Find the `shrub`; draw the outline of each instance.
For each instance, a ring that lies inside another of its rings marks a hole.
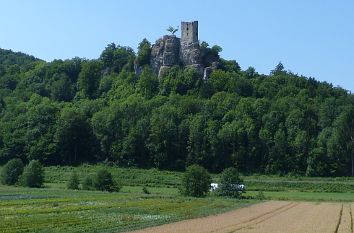
[[[198,165],[192,165],[187,168],[187,169],[182,179],[182,183],[181,190],[182,194],[189,196],[199,197],[203,197],[206,196],[209,191],[211,182],[212,181],[211,177],[207,171],[202,167]]]
[[[255,197],[256,199],[261,200],[265,200],[266,198],[266,197],[263,192],[264,191],[259,191]]]
[[[87,176],[83,179],[82,184],[82,189],[85,190],[94,190],[93,182],[93,178],[91,176]]]
[[[44,180],[44,170],[40,162],[36,160],[32,160],[24,169],[24,170],[20,178],[20,181],[21,185],[31,187],[42,187]]]
[[[112,192],[117,191],[121,190],[120,189],[119,185],[114,181],[110,172],[104,169],[100,169],[102,170],[98,170],[95,178],[93,183],[96,190]]]
[[[142,189],[143,193],[146,194],[150,194],[150,192],[146,186],[145,185]]]
[[[3,168],[1,174],[1,183],[4,184],[9,185],[13,185],[18,181],[19,177],[22,173],[24,168],[24,166],[21,160],[19,159],[13,159],[9,161],[8,161]]]
[[[239,174],[236,168],[227,168],[222,172],[220,182],[220,186],[218,190],[218,194],[222,196],[235,197],[237,198],[241,196],[242,192],[242,190],[240,187],[243,181],[242,180],[239,176]]]
[[[67,183],[67,188],[69,189],[73,189],[78,190],[79,188],[79,178],[76,172],[73,172],[69,179]]]

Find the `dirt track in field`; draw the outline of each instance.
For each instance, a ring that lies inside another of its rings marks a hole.
[[[215,216],[211,216],[178,222],[136,231],[133,233],[227,233],[235,232],[250,233],[268,233],[266,232],[291,233],[353,233],[353,219],[352,212],[354,204],[348,203],[324,203],[302,202],[269,201]]]

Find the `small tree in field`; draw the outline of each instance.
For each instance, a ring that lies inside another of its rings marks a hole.
[[[68,189],[73,189],[78,190],[79,188],[79,178],[76,172],[73,172],[71,176],[68,181],[67,186]]]
[[[243,181],[242,180],[239,176],[239,174],[236,168],[228,168],[223,171],[221,175],[220,186],[218,192],[219,195],[224,196],[233,197],[237,198],[241,196],[242,192],[240,185],[241,185]]]
[[[97,173],[93,183],[96,190],[112,192],[121,190],[117,182],[114,181],[110,172],[104,169],[102,169],[97,172]]]
[[[199,197],[203,197],[206,196],[209,191],[211,182],[212,181],[211,177],[207,171],[207,170],[202,167],[198,165],[192,165],[187,168],[187,169],[182,179],[182,185],[181,190],[182,194],[189,196]]]
[[[94,190],[93,182],[93,178],[91,176],[87,176],[83,179],[82,184],[82,189],[85,190]]]
[[[1,174],[1,183],[4,184],[9,185],[13,185],[18,181],[19,177],[22,173],[24,168],[24,166],[21,160],[19,159],[13,159],[9,161],[8,161],[3,168]]]
[[[42,187],[44,180],[44,170],[40,162],[36,160],[32,160],[24,169],[24,170],[20,178],[20,182],[23,186],[34,187]]]

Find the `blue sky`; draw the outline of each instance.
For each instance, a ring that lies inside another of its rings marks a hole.
[[[108,43],[114,42],[120,45],[130,46],[135,49],[143,37],[153,42],[165,33],[168,25],[177,26],[182,21],[199,20],[199,39],[207,42],[211,45],[217,44],[223,48],[222,56],[227,59],[234,59],[245,69],[250,66],[255,67],[258,72],[268,74],[281,60],[287,70],[328,82],[354,92],[354,0],[293,0],[194,0],[166,1],[160,0],[60,0],[0,0],[0,47],[30,54],[48,61],[76,57],[97,58]]]

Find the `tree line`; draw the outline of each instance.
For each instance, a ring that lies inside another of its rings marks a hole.
[[[172,67],[161,79],[149,68],[151,44],[145,39],[139,45],[137,53],[131,48],[112,44],[107,45],[98,59],[91,60],[78,58],[46,62],[27,55],[6,50],[0,50],[0,164],[4,164],[11,159],[18,158],[25,163],[32,160],[37,160],[46,165],[73,165],[102,162],[123,166],[130,166],[146,168],[154,167],[171,170],[183,170],[190,165],[199,164],[211,172],[220,172],[229,167],[234,167],[244,173],[294,174],[314,176],[351,176],[354,151],[354,95],[341,88],[287,71],[280,62],[269,75],[258,74],[252,66],[243,71],[236,61],[220,59],[218,67],[206,81],[197,71],[179,66]],[[209,48],[207,43],[202,43],[203,61],[208,62],[208,56],[219,57],[220,47],[216,46]],[[143,70],[137,75],[134,70],[135,65]]]

